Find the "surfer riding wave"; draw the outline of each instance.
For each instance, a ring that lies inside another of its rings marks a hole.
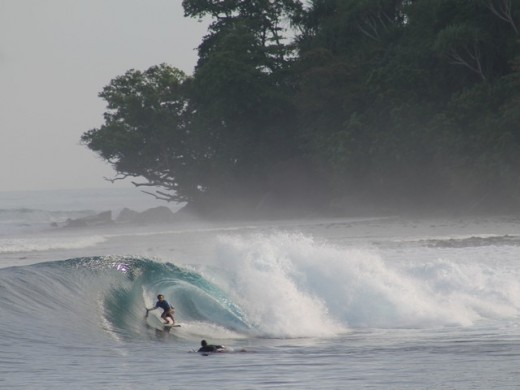
[[[173,315],[175,311],[174,307],[169,304],[164,298],[164,295],[160,294],[157,297],[158,300],[153,308],[146,308],[146,313],[145,317],[147,317],[150,311],[160,308],[163,309],[163,314],[162,312],[161,317],[165,322],[167,324],[174,324],[175,322]]]

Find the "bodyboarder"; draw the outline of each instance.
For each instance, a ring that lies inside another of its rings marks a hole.
[[[226,351],[226,347],[221,345],[217,345],[207,344],[206,340],[202,340],[201,342],[201,346],[198,350],[197,352],[205,352],[203,353],[212,352],[224,352]]]

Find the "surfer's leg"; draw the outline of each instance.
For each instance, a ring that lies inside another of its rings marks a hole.
[[[175,321],[171,313],[169,312],[164,312],[161,314],[161,318],[166,322],[164,323],[169,324],[170,322],[169,320],[168,322],[168,317],[171,318],[171,323],[174,324],[175,322]]]
[[[175,319],[174,319],[172,310],[167,311],[169,312],[165,312],[165,321],[169,322],[168,319],[168,317],[171,318],[172,325],[173,324],[175,323]]]

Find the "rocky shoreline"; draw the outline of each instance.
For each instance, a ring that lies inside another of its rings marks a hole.
[[[180,220],[179,216],[174,213],[171,209],[165,206],[160,206],[148,209],[144,211],[140,212],[125,208],[120,211],[117,217],[113,218],[113,214],[111,210],[101,212],[96,214],[74,219],[67,219],[62,225],[55,224],[56,227],[73,228],[94,227],[116,225],[142,225],[162,223],[170,223]]]

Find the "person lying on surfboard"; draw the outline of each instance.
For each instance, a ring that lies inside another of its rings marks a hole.
[[[201,342],[201,346],[197,352],[224,352],[226,351],[226,347],[221,345],[215,345],[207,344],[206,340],[202,340]]]
[[[175,322],[173,315],[175,311],[174,307],[169,304],[164,298],[165,297],[161,294],[160,293],[157,297],[158,300],[153,308],[146,308],[146,318],[148,315],[149,311],[151,311],[159,308],[163,309],[163,314],[162,312],[161,317],[165,322],[167,324],[174,324]],[[168,318],[172,320],[170,322]]]

